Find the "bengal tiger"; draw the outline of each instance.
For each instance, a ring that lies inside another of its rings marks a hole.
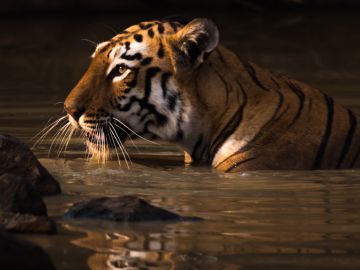
[[[219,44],[219,31],[214,22],[205,18],[197,18],[186,23],[172,20],[150,21],[131,26],[119,34],[97,46],[88,69],[66,99],[64,107],[73,126],[83,131],[88,137],[87,142],[90,152],[99,152],[99,145],[108,149],[122,147],[124,141],[137,135],[150,139],[160,139],[178,144],[184,149],[193,162],[211,165],[218,170],[226,172],[241,172],[250,170],[311,169],[338,169],[358,167],[360,147],[358,119],[352,111],[341,106],[327,95],[303,83],[275,73],[239,58],[232,52]]]

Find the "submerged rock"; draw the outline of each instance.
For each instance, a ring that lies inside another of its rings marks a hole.
[[[22,233],[44,233],[49,234],[56,233],[56,224],[53,220],[48,217],[44,216],[37,216],[29,214],[14,214],[10,213],[4,214],[0,214],[0,229],[11,232]]]
[[[8,270],[19,270],[23,269],[30,270],[37,270],[42,269],[47,270],[51,270],[55,269],[54,265],[48,255],[39,247],[35,245],[30,243],[10,236],[6,234],[0,232],[0,268]]]
[[[199,218],[183,217],[167,210],[152,205],[137,196],[131,196],[125,196],[114,198],[105,197],[93,199],[85,202],[77,203],[70,208],[65,214],[65,218],[81,218],[102,219],[114,221],[126,221],[130,222],[145,221],[191,221],[202,220]]]
[[[46,206],[42,199],[40,194],[31,184],[26,181],[20,176],[10,173],[5,173],[0,176],[0,212],[27,213],[35,215],[43,216],[47,216],[47,211]]]
[[[0,134],[0,175],[7,173],[11,173],[20,177],[32,185],[35,189],[39,191],[41,195],[53,195],[61,192],[60,185],[40,163],[30,149],[23,143],[14,137],[6,134]]]

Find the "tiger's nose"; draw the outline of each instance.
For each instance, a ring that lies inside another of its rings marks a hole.
[[[80,117],[84,114],[85,110],[85,108],[77,106],[78,107],[69,107],[65,105],[64,108],[67,113],[72,116],[74,120],[78,121]]]

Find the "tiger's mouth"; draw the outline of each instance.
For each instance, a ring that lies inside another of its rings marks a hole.
[[[87,142],[98,148],[100,148],[106,146],[112,148],[117,148],[122,147],[122,145],[126,140],[129,136],[129,134],[122,129],[114,125],[107,125],[99,127],[90,129],[89,128],[85,129],[84,130],[84,134],[87,140]]]

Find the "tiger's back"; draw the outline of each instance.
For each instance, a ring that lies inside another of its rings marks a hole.
[[[212,160],[213,166],[223,171],[236,171],[266,169],[321,169],[348,168],[357,167],[360,145],[360,131],[357,125],[357,116],[350,110],[345,108],[336,102],[330,97],[316,89],[306,84],[272,72],[240,59],[224,48],[220,47],[216,51],[216,73],[223,83],[228,95],[224,103],[224,108],[229,107],[228,103],[238,99],[235,103],[233,116],[225,116],[228,120],[219,130],[213,140],[211,148],[215,154]],[[228,73],[236,65],[236,75]]]

